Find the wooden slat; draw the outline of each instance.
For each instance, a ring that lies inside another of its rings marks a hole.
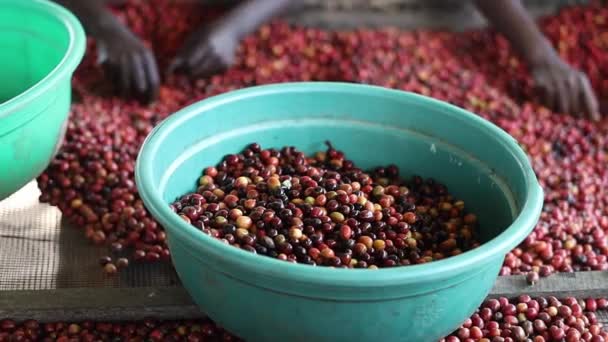
[[[524,276],[517,276],[499,277],[494,287],[491,292],[490,297],[513,297],[524,293],[533,296],[553,296],[561,298],[571,296],[579,298],[598,297],[608,297],[608,272],[596,271],[591,272],[559,273],[547,278],[542,279],[536,284],[532,286],[528,285]]]
[[[164,288],[84,288],[26,291],[0,291],[0,318],[9,318],[17,320],[35,319],[42,322],[57,321],[79,321],[84,320],[107,321],[138,320],[146,318],[167,319],[185,319],[200,318],[204,316],[193,302],[187,292],[181,287],[168,287]]]
[[[181,286],[158,288],[85,288],[32,291],[0,291],[0,318],[8,317],[19,320],[32,319],[43,321],[104,320],[137,320],[146,318],[169,319],[190,319],[203,317],[203,315],[193,303],[190,297]],[[523,276],[511,276],[499,277],[489,297],[516,297],[521,294],[527,294],[533,296],[555,296],[559,298],[573,296],[578,298],[597,297],[608,297],[608,272],[595,272],[563,273],[542,279],[537,285],[529,286]],[[600,320],[608,322],[608,315],[602,313]]]

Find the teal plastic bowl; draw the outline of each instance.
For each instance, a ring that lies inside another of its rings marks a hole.
[[[543,200],[543,194],[527,158],[514,139],[491,123],[471,113],[440,101],[410,93],[371,86],[335,83],[293,83],[257,87],[231,92],[191,105],[168,118],[153,131],[143,145],[136,167],[136,183],[145,204],[152,214],[166,229],[175,267],[185,287],[204,312],[225,328],[248,341],[361,341],[435,341],[454,330],[479,306],[494,284],[505,255],[530,233],[539,217]],[[478,214],[483,245],[457,256],[427,264],[376,270],[349,270],[293,264],[247,252],[222,243],[187,224],[169,209],[169,204],[185,193],[194,191],[203,168],[218,163],[224,155],[237,152],[255,140],[265,148],[293,145],[308,153],[323,150],[327,139],[363,168],[396,163],[405,175],[417,174],[432,177],[446,184],[452,193],[465,200],[467,208]]]
[[[71,100],[71,76],[84,55],[86,38],[80,23],[70,12],[52,2],[40,0],[0,0],[0,200],[4,199],[41,173],[46,167],[56,152],[64,137]]]

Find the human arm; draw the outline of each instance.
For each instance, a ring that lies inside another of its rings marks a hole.
[[[230,66],[234,63],[236,51],[240,40],[273,17],[287,10],[295,1],[291,0],[249,0],[237,6],[211,26],[205,25],[193,33],[180,50],[170,66],[170,71],[181,71],[195,77],[204,77],[221,71]]]
[[[545,104],[562,112],[578,115],[585,113],[594,120],[599,120],[598,102],[591,86],[585,74],[574,69],[562,60],[551,44],[544,36],[519,0],[474,0],[475,4],[478,9],[496,29],[506,36],[516,50],[529,65],[537,86],[545,93]]]

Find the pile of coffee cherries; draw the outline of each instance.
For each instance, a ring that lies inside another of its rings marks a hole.
[[[77,102],[73,107],[66,139],[57,157],[38,179],[42,201],[58,206],[66,218],[83,229],[84,235],[95,244],[108,246],[115,251],[130,251],[132,259],[151,262],[170,258],[162,228],[151,217],[143,205],[134,185],[133,167],[141,144],[154,125],[171,113],[194,101],[241,87],[285,81],[326,80],[367,83],[415,92],[447,101],[472,111],[494,122],[516,138],[529,155],[546,195],[541,220],[530,236],[507,256],[501,274],[525,274],[530,272],[546,275],[559,272],[608,269],[608,250],[606,233],[608,229],[608,172],[605,167],[608,147],[608,125],[553,112],[538,104],[526,66],[513,53],[504,37],[490,30],[461,33],[375,29],[336,31],[291,26],[281,22],[264,26],[246,38],[237,50],[237,64],[224,73],[207,79],[190,80],[182,76],[169,76],[164,79],[158,102],[149,106],[108,96],[111,86],[95,62],[95,43],[89,41],[89,53],[75,75],[74,86]],[[570,7],[540,22],[541,27],[565,60],[587,73],[599,97],[608,98],[608,8],[593,1],[587,5]],[[162,68],[173,55],[188,34],[219,14],[200,7],[199,2],[155,1],[153,7],[147,2],[131,0],[115,12],[156,52]],[[170,28],[159,23],[174,23]]]
[[[584,341],[601,342],[608,340],[608,332],[604,331],[602,324],[598,322],[596,310],[605,310],[608,306],[608,302],[605,298],[597,299],[578,299],[571,297],[560,300],[554,297],[545,297],[533,298],[523,295],[512,301],[506,298],[492,299],[486,300],[473,316],[465,321],[461,327],[449,336],[441,340],[441,342],[511,342],[524,341],[543,342],[556,341],[577,342]]]
[[[119,323],[86,321],[82,322],[65,322],[43,323],[32,320],[19,323],[9,319],[0,320],[0,342],[25,341],[61,342],[82,341],[88,342],[105,341],[122,341],[129,342],[162,341],[170,342],[175,341],[202,342],[220,341],[227,342],[237,342],[241,340],[217,326],[208,319],[192,321],[160,321],[148,320],[133,322],[123,322]]]
[[[376,268],[425,263],[456,255],[478,246],[475,236],[477,220],[475,214],[465,212],[465,203],[452,197],[445,186],[433,180],[414,176],[408,183],[400,180],[398,166],[379,167],[368,173],[362,171],[340,151],[327,142],[329,148],[310,157],[293,147],[279,149],[264,149],[257,143],[250,144],[242,153],[226,156],[217,166],[205,169],[196,192],[184,196],[170,206],[182,219],[221,241],[248,251],[292,262],[348,268]]]

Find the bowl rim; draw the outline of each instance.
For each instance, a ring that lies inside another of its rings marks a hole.
[[[69,11],[63,7],[57,4],[47,0],[31,0],[27,1],[19,0],[6,1],[1,2],[2,5],[17,6],[41,12],[54,18],[64,25],[69,35],[69,43],[64,55],[57,65],[44,77],[34,84],[16,96],[0,104],[0,119],[6,118],[17,110],[56,86],[57,82],[74,72],[76,68],[80,63],[85,51],[86,36],[83,27],[77,18]],[[28,115],[26,119],[24,116],[23,123],[32,118]],[[34,116],[40,113],[32,113]]]
[[[404,91],[368,85],[337,82],[293,82],[250,87],[211,97],[188,106],[171,115],[155,127],[145,140],[137,158],[135,172],[137,188],[146,207],[169,233],[169,240],[173,234],[185,241],[208,247],[211,252],[223,255],[222,262],[242,268],[249,267],[259,276],[311,284],[354,288],[403,285],[445,279],[468,272],[475,273],[476,268],[502,254],[501,258],[524,239],[534,227],[538,220],[543,203],[543,191],[538,182],[527,156],[513,137],[492,123],[466,110],[436,99]],[[152,162],[159,147],[175,128],[194,116],[222,105],[247,98],[288,92],[337,92],[350,94],[383,97],[391,99],[416,99],[421,104],[463,121],[472,121],[480,130],[484,130],[492,135],[515,157],[523,174],[528,194],[517,216],[509,227],[489,241],[474,249],[456,256],[424,264],[371,270],[363,269],[339,269],[290,263],[273,258],[257,255],[226,244],[205,234],[183,220],[171,210],[153,181],[152,170]],[[181,245],[185,242],[175,241]]]

